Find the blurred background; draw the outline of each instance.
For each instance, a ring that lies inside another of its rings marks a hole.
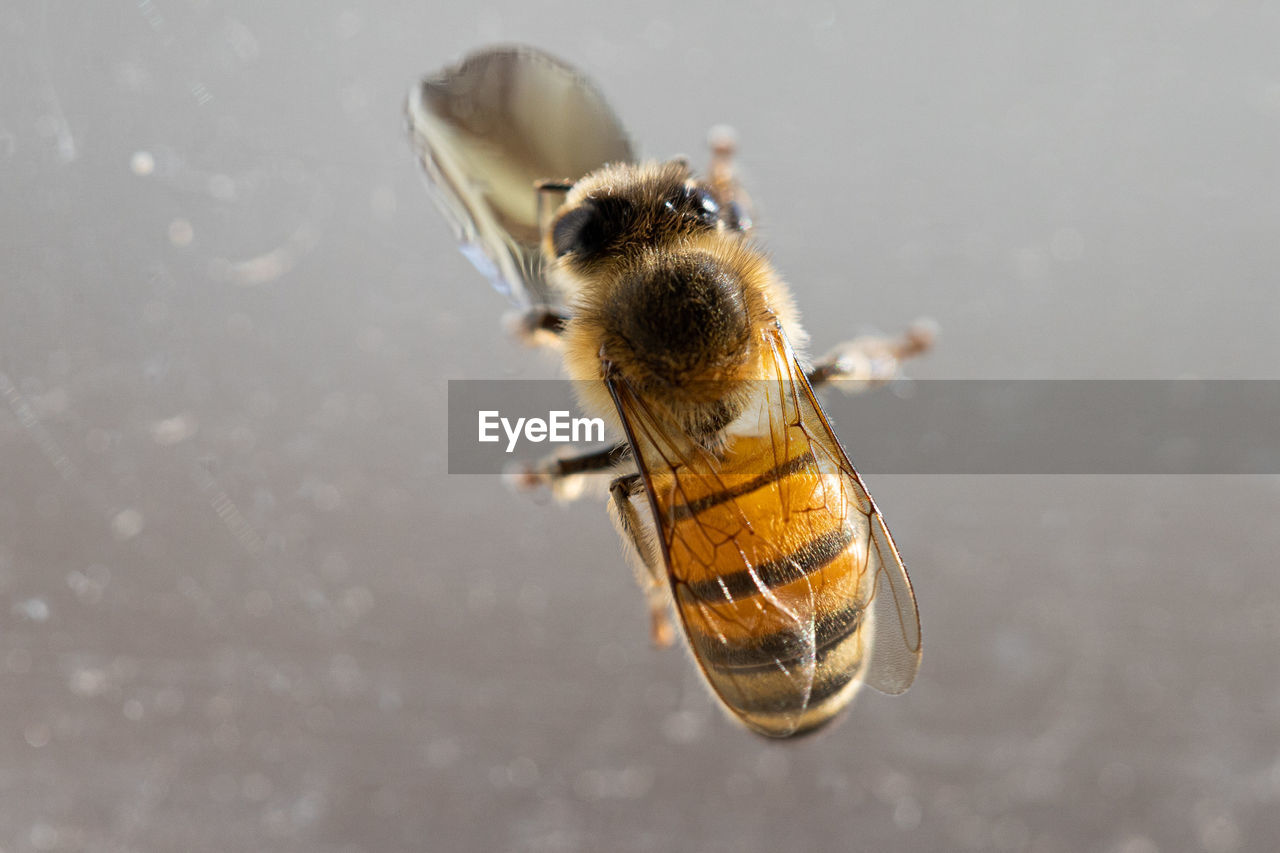
[[[304,5],[164,0],[94,5],[55,0],[0,8],[0,851],[757,851],[776,850],[1229,851],[1272,849],[1280,842],[1280,524],[1275,477],[877,476],[869,482],[913,571],[925,635],[924,668],[901,698],[864,693],[840,726],[800,743],[767,743],[738,729],[713,705],[685,653],[650,648],[644,603],[599,500],[560,507],[509,493],[497,477],[446,474],[445,380],[557,376],[555,358],[531,355],[500,332],[505,303],[461,256],[424,189],[402,125],[401,102],[413,80],[488,42],[522,40],[566,57],[597,80],[648,156],[688,153],[700,164],[708,127],[734,124],[765,242],[792,285],[818,350],[866,329],[894,331],[927,314],[943,329],[936,351],[910,369],[917,378],[1277,378],[1280,250],[1280,10],[1264,4],[1101,2],[1030,6],[904,2],[596,5],[314,2]],[[857,459],[857,423],[840,428]]]

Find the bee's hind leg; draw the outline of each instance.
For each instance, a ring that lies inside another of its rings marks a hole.
[[[674,637],[671,622],[667,614],[666,578],[661,559],[654,553],[656,544],[642,536],[642,523],[632,498],[644,489],[638,473],[619,476],[610,485],[610,513],[623,539],[629,544],[628,557],[635,567],[638,579],[645,590],[650,610],[652,642],[657,646],[664,647],[671,645]]]
[[[920,355],[930,349],[937,332],[933,321],[921,320],[913,324],[906,332],[896,338],[876,337],[862,337],[841,343],[816,362],[807,374],[810,384],[817,387],[836,381],[842,381],[841,390],[853,393],[890,382],[902,376],[902,364],[906,359]]]

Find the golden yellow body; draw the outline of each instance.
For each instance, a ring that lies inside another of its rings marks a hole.
[[[558,334],[584,410],[609,422],[625,445],[527,471],[527,481],[553,483],[588,470],[617,466],[611,493],[615,521],[648,586],[657,640],[667,636],[663,614],[671,607],[711,688],[729,711],[754,731],[774,738],[797,735],[822,726],[846,707],[861,683],[894,694],[908,688],[920,663],[920,631],[911,584],[882,519],[821,410],[812,385],[853,373],[852,363],[889,364],[924,350],[928,339],[916,333],[896,343],[856,341],[807,374],[801,350],[806,342],[787,288],[752,238],[750,210],[730,168],[731,144],[719,140],[706,179],[695,177],[686,161],[636,163],[619,125],[592,86],[566,65],[530,48],[506,48],[481,53],[421,84],[410,97],[409,118],[428,174],[478,266],[528,307],[526,330]],[[567,129],[549,132],[530,103],[509,104],[514,91],[527,100],[543,97]],[[572,129],[589,128],[591,154]],[[560,132],[563,149],[541,137]]]

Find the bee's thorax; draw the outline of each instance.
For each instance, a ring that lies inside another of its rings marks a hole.
[[[741,282],[734,271],[703,252],[677,254],[653,253],[620,276],[599,308],[606,354],[628,367],[639,382],[677,388],[703,381],[721,381],[732,377],[745,362],[750,352],[750,323]]]

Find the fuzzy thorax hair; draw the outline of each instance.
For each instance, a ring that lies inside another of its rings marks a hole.
[[[745,409],[757,388],[752,382],[768,375],[762,362],[765,333],[780,321],[792,340],[803,340],[788,291],[763,256],[735,235],[708,234],[677,245],[663,245],[615,267],[609,276],[581,280],[576,288],[574,309],[564,337],[566,371],[577,381],[583,409],[593,416],[601,416],[619,428],[613,403],[601,380],[606,363],[660,414],[699,440],[720,432]]]

